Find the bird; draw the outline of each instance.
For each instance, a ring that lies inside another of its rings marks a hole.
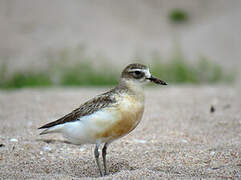
[[[80,105],[79,107],[68,114],[54,121],[37,128],[40,129],[45,129],[39,134],[41,135],[49,133],[61,133],[68,141],[70,143],[78,145],[87,144],[95,144],[94,154],[97,167],[101,176],[108,174],[106,161],[107,147],[114,141],[128,134],[135,129],[142,119],[144,108],[144,85],[149,82],[153,82],[160,85],[168,85],[165,81],[159,79],[151,75],[148,67],[142,64],[132,63],[125,67],[121,74],[119,82],[117,86],[104,93],[97,96]],[[104,170],[104,173],[102,172],[99,160],[99,148],[103,143],[102,154]]]

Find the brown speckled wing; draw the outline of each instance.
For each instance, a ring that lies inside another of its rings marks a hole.
[[[84,116],[89,115],[116,102],[115,98],[112,96],[114,89],[113,90],[98,96],[88,101],[83,104],[78,108],[74,110],[70,113],[59,119],[50,123],[44,125],[37,129],[40,129],[49,128],[56,125],[63,124],[67,122],[72,122],[77,121],[80,117]]]

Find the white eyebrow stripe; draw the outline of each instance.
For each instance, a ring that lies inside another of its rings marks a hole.
[[[142,72],[147,70],[144,69],[130,69],[132,70],[128,70],[128,72],[141,71],[142,71]]]
[[[133,72],[137,71],[144,72],[146,77],[148,78],[152,77],[151,76],[149,69],[150,68],[146,69],[132,69],[127,71],[129,72]]]

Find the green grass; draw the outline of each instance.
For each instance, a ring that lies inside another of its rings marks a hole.
[[[3,65],[0,69],[0,89],[13,89],[27,87],[39,87],[62,86],[108,86],[117,84],[122,69],[117,70],[106,63],[103,67],[95,67],[88,63],[83,63],[82,60],[89,61],[88,57],[79,54],[77,61],[79,63],[70,64],[68,60],[77,56],[70,57],[67,50],[57,57],[58,61],[51,61],[49,68],[40,70],[32,70],[21,71],[10,74],[7,70],[7,65]],[[184,56],[180,53],[175,53],[174,56],[167,61],[162,61],[162,58],[158,55],[153,55],[151,61],[152,63],[149,64],[152,74],[167,82],[170,84],[181,84],[185,83],[194,84],[203,84],[226,83],[232,83],[235,81],[236,73],[227,70],[217,64],[213,63],[206,58],[202,58],[194,63],[185,60]]]
[[[174,9],[170,11],[168,15],[168,18],[170,22],[175,23],[184,23],[188,21],[189,19],[189,15],[185,10],[181,9]]]
[[[27,87],[39,87],[62,86],[105,86],[117,84],[118,80],[118,77],[116,73],[111,72],[107,70],[96,71],[92,66],[83,63],[79,63],[72,66],[63,67],[58,64],[56,64],[55,68],[50,68],[46,70],[41,70],[37,72],[36,71],[28,70],[20,72],[16,72],[10,75],[11,76],[6,76],[2,69],[0,75],[0,89],[11,89]]]
[[[209,61],[205,58],[200,58],[197,62],[193,63],[186,61],[181,57],[176,56],[171,59],[165,63],[164,63],[158,59],[154,58],[153,61],[151,68],[152,74],[153,74],[158,77],[160,77],[164,80],[170,83],[181,84],[185,83],[194,84],[213,84],[222,83],[229,84],[234,82],[235,81],[236,73],[231,71],[225,70],[219,65],[210,61]]]

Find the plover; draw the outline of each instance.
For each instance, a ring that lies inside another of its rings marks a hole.
[[[143,85],[150,81],[161,85],[167,85],[167,83],[152,76],[147,66],[140,64],[129,64],[123,71],[118,85],[114,88],[84,103],[78,108],[61,118],[55,121],[42,126],[38,129],[46,129],[39,134],[56,133],[62,133],[63,135],[70,143],[79,145],[88,143],[97,145],[95,147],[94,153],[97,165],[101,176],[103,176],[99,161],[99,146],[104,143],[102,151],[104,170],[104,175],[108,174],[107,173],[106,156],[107,146],[115,140],[131,132],[139,123],[142,117],[144,109],[144,98]]]

